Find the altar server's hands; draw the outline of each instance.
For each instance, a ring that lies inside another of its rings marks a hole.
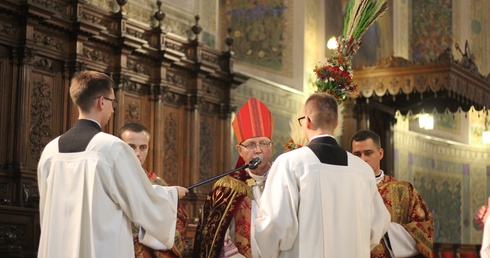
[[[179,199],[181,199],[190,191],[186,188],[181,186],[174,186],[176,187],[178,191]]]

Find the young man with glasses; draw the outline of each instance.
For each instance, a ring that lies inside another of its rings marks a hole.
[[[336,98],[326,93],[315,93],[308,98],[304,107],[304,116],[299,121],[305,135],[309,141],[308,145],[282,154],[275,161],[269,173],[268,180],[259,203],[261,214],[255,221],[255,238],[261,257],[357,257],[369,257],[371,249],[378,244],[388,227],[390,220],[390,216],[377,189],[372,168],[362,160],[342,149],[332,135],[338,124],[338,108]]]
[[[107,124],[114,110],[116,102],[113,88],[115,84],[111,78],[104,74],[92,71],[79,72],[72,80],[70,87],[70,95],[79,112],[79,119],[69,131],[49,143],[44,149],[38,165],[38,183],[40,195],[40,220],[41,234],[38,252],[38,258],[67,257],[108,257],[131,258],[134,254],[131,220],[140,225],[161,242],[168,246],[173,246],[176,220],[178,198],[182,198],[188,192],[186,188],[178,187],[153,189],[133,150],[124,142],[115,136],[102,132],[102,128]]]
[[[208,258],[229,257],[259,257],[253,238],[253,222],[258,213],[257,201],[260,197],[270,166],[270,160],[272,153],[272,146],[273,118],[267,107],[256,98],[250,98],[238,112],[236,117],[232,124],[238,143],[236,147],[240,157],[236,165],[237,168],[249,163],[252,159],[258,156],[262,157],[262,162],[255,170],[247,169],[236,172],[224,177],[215,183],[204,204],[197,230],[194,244],[193,257],[197,258],[202,257]]]

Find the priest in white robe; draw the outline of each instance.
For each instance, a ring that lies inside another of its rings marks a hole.
[[[40,218],[41,234],[38,252],[38,258],[70,257],[97,258],[113,257],[124,258],[134,257],[131,226],[131,221],[139,225],[165,245],[173,246],[178,198],[184,197],[188,190],[179,186],[162,188],[155,191],[151,185],[133,150],[124,142],[116,137],[102,132],[102,127],[107,124],[117,104],[113,92],[114,83],[111,78],[104,74],[90,71],[80,73],[73,78],[70,88],[70,94],[79,111],[79,119],[69,131],[49,143],[44,150],[38,165],[38,181],[40,196]]]
[[[342,149],[332,135],[338,123],[337,100],[328,93],[315,93],[309,97],[305,104],[304,115],[299,121],[309,141],[309,145],[280,155],[273,164],[260,201],[261,216],[255,220],[255,238],[261,257],[265,258],[276,257],[352,257],[361,258],[370,256],[370,250],[379,243],[389,226],[390,216],[378,192],[372,168],[362,160]]]

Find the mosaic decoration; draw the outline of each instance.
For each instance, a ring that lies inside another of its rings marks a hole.
[[[490,153],[478,147],[447,144],[441,144],[441,140],[429,139],[412,132],[405,131],[402,121],[395,130],[394,140],[395,144],[395,176],[398,180],[411,181],[424,199],[434,217],[434,242],[452,244],[481,244],[481,232],[474,223],[473,217],[478,208],[486,202],[490,192],[489,180],[490,174]]]
[[[461,243],[461,224],[459,219],[462,212],[462,196],[461,192],[462,174],[445,173],[440,171],[428,171],[427,167],[419,167],[414,164],[413,168],[414,186],[420,192],[429,208],[434,218],[434,241],[446,243]],[[423,166],[424,161],[431,161],[428,159],[414,155],[415,163],[419,163]],[[459,165],[453,164],[452,167]],[[444,196],[444,198],[439,197]]]
[[[249,65],[262,67],[278,73],[285,71],[286,66],[290,65],[292,56],[291,45],[292,39],[287,35],[291,35],[292,26],[293,22],[291,16],[291,6],[287,0],[269,1],[261,0],[263,1],[236,0],[234,1],[226,1],[225,6],[225,14],[226,18],[230,23],[229,25],[232,29],[232,36],[234,39],[233,48],[236,59]]]
[[[447,48],[449,48],[453,45],[452,32],[452,0],[435,0],[431,1],[423,0],[413,0],[412,31],[410,41],[410,46],[411,56],[414,62],[421,60],[429,60],[434,59]]]

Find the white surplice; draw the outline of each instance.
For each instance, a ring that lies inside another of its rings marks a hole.
[[[127,258],[134,257],[131,222],[141,226],[150,234],[167,246],[173,246],[176,223],[178,192],[174,186],[158,193],[153,188],[132,149],[117,137],[101,132],[94,136],[84,152],[72,153],[58,153],[58,138],[49,143],[43,152],[38,167],[38,180],[40,195],[40,217],[41,235],[38,254],[39,258],[63,257],[104,258],[110,257]]]
[[[340,166],[321,163],[315,154],[307,147],[303,147],[296,150],[285,153],[279,156],[274,163],[269,174],[265,188],[260,201],[261,216],[255,222],[255,237],[260,253],[264,258],[277,257],[330,257],[334,258],[343,257],[370,257],[370,250],[378,244],[388,228],[390,221],[390,216],[377,189],[373,171],[369,165],[358,157],[348,153],[348,166]]]

